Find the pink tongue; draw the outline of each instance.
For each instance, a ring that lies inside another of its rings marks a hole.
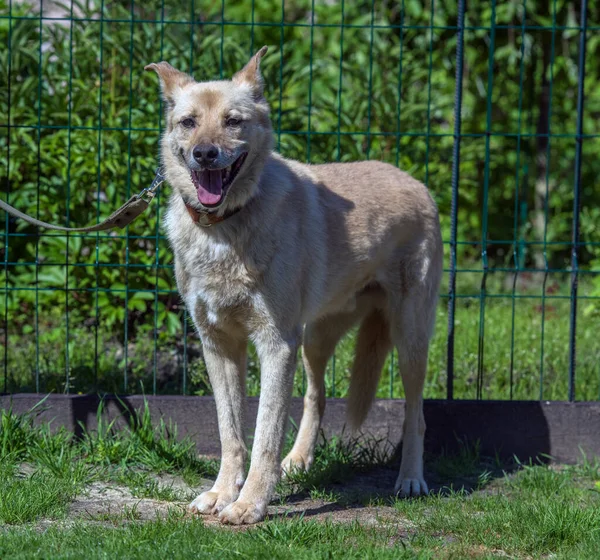
[[[203,170],[197,174],[198,182],[196,183],[198,199],[202,204],[209,205],[213,205],[219,203],[223,195],[222,180],[222,170]]]

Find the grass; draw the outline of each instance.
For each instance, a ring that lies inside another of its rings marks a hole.
[[[31,522],[43,517],[57,518],[65,515],[67,505],[74,496],[78,485],[71,481],[44,474],[39,471],[30,476],[21,478],[10,476],[0,476],[1,495],[0,506],[0,520],[7,524],[21,524]]]
[[[42,535],[30,528],[22,529],[0,536],[0,550],[5,558],[46,558],[58,556],[62,558],[80,558],[84,549],[86,558],[137,558],[150,559],[179,558],[248,558],[257,559],[328,558],[339,557],[360,559],[413,558],[414,554],[399,547],[389,547],[381,546],[382,535],[377,530],[367,530],[358,526],[340,526],[300,520],[270,522],[261,527],[242,532],[207,528],[200,521],[175,519],[140,524],[132,524],[123,529],[103,527],[91,527],[81,523],[65,531],[52,526]],[[392,535],[384,534],[383,540]]]
[[[2,410],[0,416],[0,523],[17,524],[35,520],[41,517],[61,518],[65,516],[68,503],[91,482],[98,481],[114,482],[129,488],[134,496],[176,501],[189,497],[174,489],[160,485],[150,475],[158,473],[184,473],[188,481],[216,474],[217,463],[213,460],[200,459],[195,455],[193,441],[178,439],[176,429],[169,429],[162,421],[154,428],[147,405],[138,417],[133,416],[127,429],[117,429],[115,422],[107,423],[102,417],[102,404],[98,411],[98,429],[93,432],[85,432],[81,440],[62,429],[52,432],[49,425],[34,426],[35,409],[24,415],[13,414],[11,410]]]
[[[333,437],[329,440],[325,439],[321,432],[321,438],[312,467],[308,472],[300,471],[294,471],[288,475],[284,481],[280,483],[279,490],[280,494],[290,494],[308,491],[316,495],[324,491],[324,496],[329,493],[323,489],[334,484],[340,484],[349,478],[354,473],[386,465],[392,457],[393,448],[388,442],[376,440],[372,438],[364,440],[358,437]],[[285,455],[292,447],[295,437],[295,430],[291,430],[287,436],[286,445],[282,454]]]
[[[340,438],[321,442],[310,474],[295,474],[278,488],[283,505],[300,498],[330,503],[339,514],[371,507],[373,522],[332,520],[277,514],[258,526],[240,530],[212,526],[186,514],[181,506],[193,496],[176,486],[160,483],[168,474],[196,483],[202,477],[215,474],[216,463],[196,458],[188,440],[177,440],[174,429],[159,423],[154,429],[147,408],[127,429],[117,430],[114,424],[100,423],[100,429],[77,440],[63,430],[52,432],[48,426],[34,426],[34,412],[19,416],[4,410],[0,418],[0,558],[188,558],[478,558],[596,558],[600,545],[600,463],[584,460],[577,466],[559,466],[542,463],[505,463],[496,458],[482,457],[477,442],[462,442],[457,453],[426,457],[426,471],[434,489],[430,496],[414,500],[396,500],[387,491],[376,495],[364,488],[361,476],[395,476],[396,470],[388,466],[389,450],[381,443]],[[70,502],[94,483],[128,487],[135,498],[125,505],[115,502],[105,511],[91,511],[76,517],[69,513]],[[163,516],[148,521],[139,505],[146,496],[169,504]],[[358,481],[352,489],[346,482]]]
[[[396,509],[423,530],[413,540],[413,546],[426,548],[439,546],[440,537],[451,540],[451,547],[459,557],[476,547],[489,551],[500,551],[514,557],[540,557],[552,554],[559,558],[595,558],[600,547],[600,495],[592,483],[600,477],[597,465],[591,472],[580,466],[557,469],[547,465],[525,465],[512,477],[507,476],[486,490],[468,495],[463,491],[434,495],[423,501],[397,502]]]

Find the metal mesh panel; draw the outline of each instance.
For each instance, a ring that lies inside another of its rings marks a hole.
[[[162,111],[155,77],[142,72],[145,64],[164,59],[200,80],[228,78],[264,43],[271,48],[263,64],[278,149],[285,156],[314,163],[372,158],[392,162],[426,183],[439,204],[445,243],[446,268],[424,395],[432,398],[543,399],[600,399],[600,347],[595,336],[600,315],[600,213],[599,164],[600,70],[600,6],[586,2],[469,2],[407,2],[284,0],[221,2],[158,0],[134,2],[95,0],[69,3],[0,0],[0,187],[4,200],[41,219],[71,226],[94,223],[151,181],[157,160]],[[39,230],[3,215],[0,296],[3,391],[207,394],[210,390],[198,339],[175,288],[171,255],[160,224],[168,187],[150,212],[120,233],[60,234]],[[342,341],[330,365],[326,383],[328,396],[345,396],[353,348],[353,333]],[[378,397],[403,396],[392,354],[383,370]],[[257,394],[260,385],[257,358],[250,351],[248,393]],[[303,391],[303,375],[299,366],[294,392]]]

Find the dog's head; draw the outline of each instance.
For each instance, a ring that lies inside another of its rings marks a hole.
[[[230,81],[196,82],[192,77],[177,70],[164,61],[147,65],[145,70],[153,70],[159,75],[163,97],[166,104],[166,128],[162,141],[162,155],[169,181],[180,194],[186,204],[196,210],[217,212],[240,207],[253,195],[264,161],[272,149],[272,134],[268,105],[263,94],[264,83],[260,71],[260,61],[268,49],[263,46]]]

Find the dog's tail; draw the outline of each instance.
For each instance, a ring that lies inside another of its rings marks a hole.
[[[362,320],[357,337],[355,358],[352,369],[347,405],[347,425],[353,431],[358,430],[366,418],[377,391],[377,387],[383,365],[387,355],[392,347],[389,323],[381,310],[375,308]]]

